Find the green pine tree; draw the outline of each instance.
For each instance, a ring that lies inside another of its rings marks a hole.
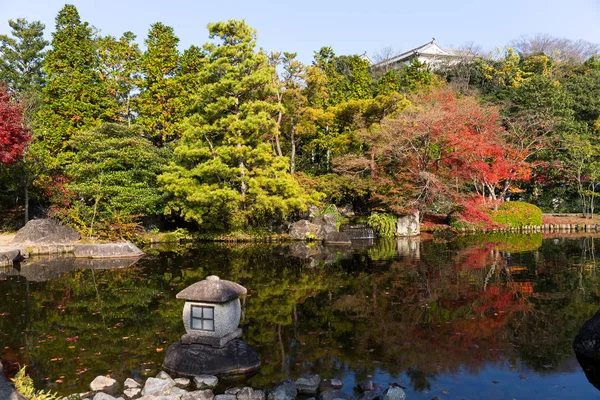
[[[188,127],[175,151],[179,161],[158,179],[173,197],[171,207],[179,212],[187,219],[206,225],[207,229],[220,230],[234,230],[250,226],[263,226],[271,222],[284,219],[293,212],[305,209],[308,203],[316,199],[304,192],[289,172],[289,161],[287,157],[277,156],[269,141],[276,131],[275,117],[280,107],[276,102],[272,68],[263,52],[255,52],[255,32],[243,21],[230,20],[209,25],[210,38],[219,42],[204,45],[208,60],[202,73],[203,83],[196,97],[192,115],[187,120]]]
[[[146,43],[147,48],[141,59],[141,71],[144,78],[139,82],[141,91],[137,99],[137,108],[138,118],[137,123],[142,125],[155,144],[160,146],[180,136],[176,125],[184,118],[185,107],[182,102],[182,94],[176,77],[180,68],[180,55],[177,47],[179,39],[174,33],[173,28],[166,26],[161,23],[156,23],[151,26]]]

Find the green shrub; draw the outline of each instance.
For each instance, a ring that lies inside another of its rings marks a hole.
[[[493,222],[500,224],[506,227],[537,226],[542,224],[542,210],[533,204],[522,202],[504,202],[499,206],[497,211],[491,211],[490,216]]]
[[[373,212],[367,219],[367,223],[371,226],[377,235],[381,237],[394,237],[396,234],[396,229],[397,217],[391,214]]]

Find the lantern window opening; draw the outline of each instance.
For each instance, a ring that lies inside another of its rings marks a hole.
[[[215,330],[214,323],[214,307],[210,306],[205,306],[191,305],[191,328],[195,330],[213,331]]]

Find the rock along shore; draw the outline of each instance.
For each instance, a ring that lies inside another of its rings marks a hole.
[[[225,389],[216,376],[208,375],[202,375],[175,379],[162,370],[156,377],[148,378],[144,383],[128,378],[122,384],[111,378],[103,376],[96,377],[90,384],[90,391],[66,396],[61,400],[294,400],[299,397],[310,400],[406,400],[406,394],[400,386],[392,383],[383,388],[369,380],[359,382],[354,389],[355,397],[342,391],[343,383],[338,379],[323,379],[318,375],[306,375],[294,381],[288,380],[268,389],[257,389],[250,387],[229,387]]]

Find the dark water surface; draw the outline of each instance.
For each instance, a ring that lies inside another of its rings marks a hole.
[[[543,238],[539,235],[488,235],[457,239],[449,243],[409,241],[380,241],[355,248],[308,246],[299,243],[280,245],[253,245],[194,244],[153,250],[133,266],[116,269],[82,269],[69,259],[22,266],[21,271],[0,269],[0,358],[8,375],[15,373],[18,364],[27,364],[37,387],[54,390],[64,395],[84,391],[95,376],[109,374],[120,380],[157,374],[168,345],[185,333],[181,319],[183,302],[175,299],[175,293],[212,273],[243,284],[250,292],[243,305],[244,338],[257,350],[263,363],[262,371],[249,382],[253,387],[268,387],[289,377],[294,379],[306,373],[318,373],[325,378],[341,378],[346,392],[351,393],[356,382],[369,378],[384,387],[394,381],[406,388],[408,399],[576,399],[600,398],[600,392],[588,382],[573,352],[572,341],[582,324],[600,308],[600,276],[595,260],[600,238]]]

